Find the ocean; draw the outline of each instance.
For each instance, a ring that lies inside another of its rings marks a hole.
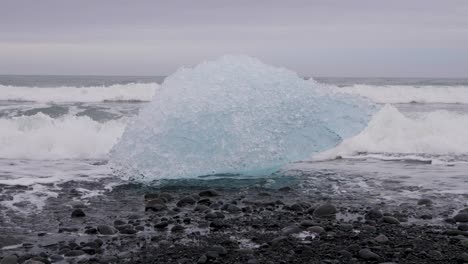
[[[14,76],[2,75],[0,79],[0,195],[0,206],[14,212],[26,213],[41,209],[50,197],[56,197],[60,192],[60,185],[69,182],[87,182],[104,181],[103,189],[79,189],[83,199],[99,195],[120,183],[108,164],[108,153],[118,141],[132,117],[138,114],[138,110],[158,95],[157,89],[165,77],[99,76]],[[320,189],[321,184],[328,186],[332,183],[329,191],[336,193],[358,192],[363,196],[370,193],[388,201],[404,201],[411,198],[417,199],[421,194],[443,196],[452,203],[456,194],[468,194],[468,182],[466,175],[468,168],[468,139],[465,134],[468,123],[468,79],[392,78],[317,78],[313,79],[341,92],[365,97],[381,107],[363,131],[357,136],[347,139],[336,147],[323,153],[311,155],[310,159],[288,165],[282,169],[284,174],[301,172],[317,176],[304,178],[301,183],[304,192]],[[23,186],[26,188],[9,188],[12,186]]]

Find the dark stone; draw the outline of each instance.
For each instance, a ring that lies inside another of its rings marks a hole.
[[[294,224],[295,225],[292,225],[285,227],[281,230],[283,234],[288,235],[294,234],[296,233],[300,233],[302,231],[300,227]]]
[[[321,234],[325,233],[326,232],[324,228],[320,226],[314,226],[307,228],[307,231],[315,233],[320,235]]]
[[[377,209],[374,209],[370,210],[370,211],[366,213],[365,217],[366,219],[375,220],[379,219],[383,217],[383,215],[380,211],[380,210]]]
[[[418,200],[417,204],[419,205],[423,205],[428,206],[432,205],[433,202],[429,199],[427,198],[423,198],[419,200]]]
[[[200,199],[197,203],[197,204],[206,206],[210,206],[212,203],[212,201],[208,198],[203,198],[205,199]]]
[[[212,247],[211,247],[210,251],[216,251],[219,255],[223,256],[227,254],[227,250],[222,246],[220,245],[216,245]]]
[[[288,192],[292,191],[292,188],[288,186],[280,188],[279,187],[278,191],[283,192]]]
[[[181,225],[174,225],[171,229],[172,232],[181,232],[186,228]]]
[[[72,211],[71,216],[72,217],[76,218],[77,217],[84,217],[87,215],[83,212],[84,211],[80,209],[76,209]]]
[[[198,260],[197,263],[199,264],[203,264],[207,262],[208,260],[207,256],[206,255],[202,255]]]
[[[0,264],[14,264],[18,263],[18,257],[15,255],[9,255],[7,256],[6,256],[1,260]]]
[[[380,256],[376,254],[369,249],[363,249],[359,251],[359,256],[364,259],[367,260],[376,260],[380,259]]]
[[[187,196],[178,201],[176,205],[179,207],[183,207],[189,205],[193,205],[197,202],[196,201],[193,197],[189,196]]]
[[[458,225],[458,230],[464,231],[468,231],[468,224],[462,224]]]
[[[132,235],[137,233],[138,231],[134,229],[128,228],[126,228],[122,230],[121,229],[120,233],[125,234]]]
[[[237,213],[241,212],[241,209],[238,207],[232,204],[228,204],[226,208],[224,209],[230,213]]]
[[[204,205],[198,204],[194,209],[194,211],[199,212],[204,212],[210,209],[210,208]]]
[[[9,246],[21,244],[21,241],[18,239],[14,237],[10,236],[4,236],[0,235],[0,248]]]
[[[167,207],[162,200],[158,199],[156,200],[152,200],[146,203],[145,207],[145,211],[149,211],[149,210],[157,212],[162,211],[167,209]]]
[[[382,234],[373,239],[377,242],[380,243],[387,243],[389,241],[388,237]]]
[[[384,216],[382,219],[383,222],[390,224],[400,224],[400,221],[397,219],[391,216]]]
[[[125,225],[128,223],[122,220],[115,220],[114,222],[114,226],[118,226]]]
[[[87,254],[83,251],[81,250],[72,250],[64,254],[67,257],[74,257],[83,255]]]
[[[203,192],[202,190],[199,194],[200,197],[212,197],[219,196],[219,193],[214,190],[204,190]]]
[[[163,221],[161,222],[160,222],[154,225],[155,228],[160,229],[166,228],[168,226],[168,222],[164,221]]]
[[[317,223],[311,220],[305,220],[301,221],[300,225],[304,227],[309,227],[318,225]]]
[[[96,249],[94,248],[89,247],[85,247],[80,250],[84,251],[86,254],[92,255],[96,254]]]
[[[316,217],[328,217],[335,216],[335,215],[337,212],[336,208],[333,205],[329,204],[325,204],[318,207],[313,211],[313,215]]]
[[[462,223],[468,222],[468,213],[460,213],[458,214],[454,217],[454,220],[457,222],[464,222]]]
[[[105,225],[99,225],[98,227],[97,225],[97,230],[100,234],[105,235],[113,235],[117,232],[116,231],[113,227]]]

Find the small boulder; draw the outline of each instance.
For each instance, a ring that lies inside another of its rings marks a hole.
[[[325,204],[318,207],[313,211],[313,215],[316,217],[330,217],[335,216],[335,215],[337,212],[336,208],[333,205],[329,204]]]
[[[454,220],[457,222],[461,222],[463,223],[468,222],[468,213],[460,213],[458,214],[454,217]]]
[[[189,205],[193,205],[197,202],[196,201],[192,196],[187,196],[178,201],[176,205],[179,207],[183,207]]]
[[[382,234],[373,239],[377,242],[380,243],[387,243],[389,241],[388,237]]]
[[[83,212],[84,211],[80,209],[76,209],[72,211],[71,216],[71,217],[76,218],[80,217],[84,217],[87,215]]]
[[[383,222],[390,224],[400,224],[400,221],[394,217],[390,216],[384,216],[382,219]]]
[[[359,256],[364,259],[367,260],[376,260],[380,259],[380,256],[373,252],[369,249],[361,249],[359,252]]]
[[[100,234],[105,235],[113,235],[117,232],[116,231],[113,227],[105,225],[99,225],[98,227],[97,225],[97,230]]]
[[[200,192],[199,195],[201,197],[212,197],[219,196],[219,193],[214,190],[210,190],[212,189],[208,190],[205,190]]]

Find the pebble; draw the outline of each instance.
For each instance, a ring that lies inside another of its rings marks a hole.
[[[84,217],[87,215],[83,212],[84,211],[80,209],[76,209],[72,211],[71,216],[71,217],[75,218],[80,217]]]
[[[328,217],[333,216],[335,215],[337,211],[335,207],[333,205],[329,204],[325,204],[318,207],[313,211],[313,215],[317,217]]]
[[[311,220],[304,220],[300,222],[300,225],[304,227],[309,227],[317,225],[317,223]]]
[[[390,224],[400,224],[400,221],[394,217],[390,216],[385,216],[382,218],[383,222]]]
[[[116,231],[113,227],[105,225],[99,225],[98,227],[97,225],[97,230],[100,234],[105,235],[113,235],[117,232]]]
[[[387,243],[389,241],[388,237],[382,234],[373,239],[377,242],[380,243]]]
[[[175,225],[171,228],[171,232],[180,232],[184,230],[186,228],[181,225]]]
[[[307,231],[315,233],[320,235],[321,234],[325,233],[326,232],[324,228],[320,226],[314,226],[307,228]]]
[[[429,199],[427,198],[423,198],[419,200],[418,200],[417,204],[419,205],[423,205],[428,206],[432,205],[433,202]]]
[[[198,196],[199,195],[201,197],[212,197],[219,196],[219,193],[214,190],[209,189],[211,190],[206,190],[199,192]]]
[[[206,255],[202,255],[198,260],[197,263],[202,264],[206,263],[208,261],[208,257]]]
[[[18,257],[15,255],[9,255],[5,257],[0,261],[0,264],[16,264],[18,261]]]
[[[83,255],[87,254],[84,251],[80,250],[71,250],[64,254],[67,257],[74,257]]]
[[[288,235],[289,235],[301,232],[302,231],[301,228],[296,225],[292,225],[285,227],[281,230],[283,234]]]
[[[468,222],[468,213],[460,213],[458,214],[454,217],[454,220],[457,222],[461,222],[463,223]]]
[[[369,249],[363,249],[359,250],[359,256],[364,259],[367,260],[376,260],[380,259],[380,256],[373,252]]]
[[[178,201],[176,205],[179,207],[183,207],[189,205],[193,205],[197,202],[196,201],[192,196],[187,196]]]
[[[371,220],[375,220],[379,219],[383,217],[383,215],[381,211],[377,209],[372,209],[366,213],[365,218]]]

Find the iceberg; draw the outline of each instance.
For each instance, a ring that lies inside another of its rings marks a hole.
[[[152,101],[142,109],[137,117],[128,124],[120,140],[113,148],[110,154],[110,160],[117,173],[126,179],[147,182],[164,179],[191,178],[204,175],[223,174],[261,175],[272,173],[288,163],[305,159],[316,153],[335,147],[345,138],[355,135],[364,128],[376,110],[374,105],[361,97],[337,92],[329,87],[313,81],[306,81],[290,70],[267,65],[254,58],[246,56],[234,56],[228,55],[213,61],[202,63],[192,68],[182,68],[167,78],[155,94]]]

